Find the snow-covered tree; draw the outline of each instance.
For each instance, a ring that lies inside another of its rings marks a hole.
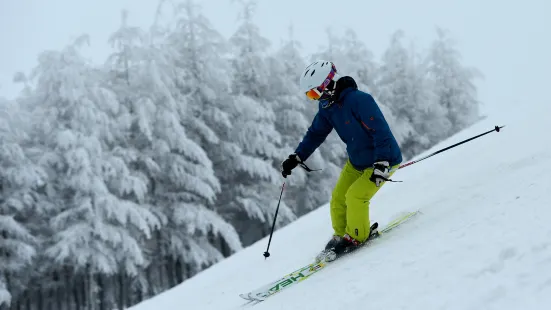
[[[275,127],[281,136],[283,146],[287,155],[294,150],[310,124],[309,118],[317,109],[316,104],[307,100],[305,95],[300,92],[299,87],[299,77],[306,64],[300,53],[301,44],[293,37],[293,31],[291,26],[289,32],[289,38],[275,54],[267,58],[268,71],[270,83],[268,95],[273,103],[271,103],[276,116]],[[299,177],[305,174],[296,173]]]
[[[178,92],[185,97],[187,103],[185,112],[182,116],[191,138],[208,151],[207,155],[213,163],[213,170],[221,183],[226,183],[235,172],[235,164],[228,164],[228,158],[236,155],[233,150],[238,146],[230,136],[233,126],[231,119],[231,108],[228,103],[230,73],[228,60],[229,46],[220,33],[214,29],[207,18],[202,14],[201,7],[192,0],[188,0],[178,6],[176,17],[176,28],[169,34],[168,43],[178,52],[179,56],[175,63],[185,74],[184,83],[178,84]],[[210,204],[213,210],[223,213],[224,204],[219,201]],[[240,247],[232,248],[223,255],[228,255]],[[225,186],[221,186],[222,192]]]
[[[34,140],[44,149],[39,163],[47,171],[50,180],[47,185],[48,198],[57,206],[55,214],[48,222],[55,233],[48,242],[44,255],[54,263],[52,270],[62,270],[64,265],[86,279],[88,300],[93,300],[96,293],[94,275],[98,274],[111,275],[119,273],[136,275],[145,262],[139,239],[150,237],[152,228],[159,225],[158,219],[151,213],[146,205],[141,204],[145,199],[147,185],[139,175],[134,175],[114,146],[122,140],[120,123],[116,120],[121,110],[115,94],[104,84],[105,77],[102,72],[92,67],[79,53],[79,47],[87,41],[87,37],[83,36],[61,51],[46,51],[41,54],[31,77],[35,82],[33,101],[35,108],[33,112],[34,122]]]
[[[255,0],[242,0],[243,7],[240,16],[241,23],[236,31],[230,39],[230,42],[234,49],[234,54],[231,60],[233,72],[232,81],[232,89],[234,93],[247,96],[254,98],[263,98],[269,86],[268,73],[268,68],[265,59],[266,53],[270,45],[269,40],[262,36],[258,27],[253,21],[254,11],[257,4]]]
[[[43,186],[47,180],[45,172],[30,160],[25,151],[25,145],[28,141],[25,125],[28,118],[19,108],[16,102],[0,99],[0,261],[0,304],[10,302],[10,294],[7,289],[13,294],[18,295],[24,290],[31,275],[25,269],[35,262],[39,243],[32,232],[30,222],[36,219],[40,200],[37,190]]]
[[[228,164],[236,168],[224,183],[226,192],[219,199],[228,205],[227,216],[234,223],[242,238],[243,244],[248,245],[268,233],[275,209],[274,201],[278,196],[279,189],[277,185],[283,180],[276,168],[286,154],[282,150],[282,137],[275,127],[276,117],[273,107],[273,98],[269,97],[271,85],[269,69],[265,56],[270,42],[261,35],[258,28],[252,21],[256,1],[243,1],[243,9],[241,15],[241,24],[230,40],[234,49],[231,61],[232,69],[231,92],[231,101],[227,104],[232,107],[231,116],[233,123],[230,138],[237,144],[228,148]],[[284,224],[295,218],[294,213],[282,202],[278,224]]]
[[[479,116],[479,102],[477,98],[477,89],[474,83],[475,79],[481,77],[481,74],[473,68],[465,67],[461,62],[461,57],[459,52],[455,46],[455,42],[450,37],[447,31],[437,28],[437,38],[433,43],[429,51],[427,58],[427,73],[432,85],[436,98],[438,104],[448,112],[446,116],[451,123],[450,131],[446,132],[449,135],[472,124]]]
[[[214,202],[220,190],[220,184],[215,175],[212,162],[198,140],[207,137],[211,143],[217,142],[217,137],[203,122],[195,121],[191,124],[193,110],[188,106],[193,103],[191,95],[185,91],[190,74],[187,67],[180,64],[183,55],[165,33],[154,32],[150,35],[128,27],[123,21],[121,28],[111,36],[111,42],[117,49],[108,62],[115,71],[120,70],[120,60],[124,59],[128,69],[127,90],[120,93],[130,113],[128,118],[130,142],[134,148],[132,152],[127,154],[126,160],[146,177],[151,194],[147,202],[154,206],[155,211],[163,220],[163,227],[156,234],[156,252],[162,260],[168,259],[173,262],[167,266],[172,269],[168,275],[169,286],[174,285],[241,247],[237,233],[213,208]],[[213,235],[225,242],[226,249],[216,248],[214,244]],[[182,270],[173,270],[178,266],[185,266]],[[126,42],[143,42],[130,45]],[[198,133],[198,129],[202,129],[204,134]],[[112,83],[121,84],[120,80]]]
[[[341,39],[340,57],[336,61],[340,75],[348,75],[353,77],[356,81],[359,87],[363,90],[373,94],[377,93],[375,86],[375,82],[377,78],[378,69],[374,59],[373,53],[368,49],[365,43],[358,38],[356,32],[352,29],[347,29]]]
[[[223,99],[228,95],[229,87],[229,69],[227,58],[229,47],[220,33],[214,29],[207,18],[202,14],[200,6],[191,0],[186,0],[178,9],[176,16],[176,28],[170,33],[169,40],[171,47],[175,49],[179,55],[175,60],[175,65],[181,68],[184,77],[181,84],[177,85],[181,94],[185,96],[187,100],[186,120],[186,127],[189,128],[191,137],[205,147],[212,147],[220,142],[220,134],[226,131],[230,125],[227,105]],[[221,126],[216,125],[222,120]]]
[[[422,150],[428,146],[429,142],[424,132],[420,132],[416,125],[422,122],[430,122],[431,120],[426,118],[423,112],[430,102],[426,100],[426,89],[423,85],[423,79],[422,72],[418,71],[416,60],[416,55],[408,50],[403,44],[404,34],[402,31],[397,31],[392,37],[389,46],[383,55],[377,86],[378,92],[375,97],[401,146],[404,157],[408,158]]]
[[[9,291],[7,289],[6,280],[3,274],[0,274],[0,307],[4,306],[8,307],[11,303],[11,295]]]
[[[326,30],[326,35],[323,47],[320,52],[316,53],[312,56],[312,60],[316,59],[321,59],[331,61],[336,65],[338,72],[341,76],[350,76],[354,78],[361,89],[370,92],[375,92],[375,81],[377,77],[377,64],[375,63],[373,53],[367,47],[365,43],[358,38],[356,32],[352,29],[348,29],[341,35],[335,34],[333,29],[330,28]]]

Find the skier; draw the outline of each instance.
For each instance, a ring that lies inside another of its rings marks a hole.
[[[358,89],[357,85],[352,77],[338,75],[335,65],[328,61],[316,61],[306,67],[300,78],[300,88],[308,98],[319,102],[319,109],[303,139],[295,150],[281,165],[282,176],[286,178],[297,165],[304,162],[324,141],[333,128],[346,145],[348,157],[332,193],[330,204],[330,214],[334,233],[324,250],[318,256],[318,261],[332,252],[333,259],[353,250],[376,234],[376,227],[371,231],[369,215],[370,200],[393,173],[392,169],[402,161],[401,151],[380,109],[371,95]]]

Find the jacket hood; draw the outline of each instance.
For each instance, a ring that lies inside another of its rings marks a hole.
[[[349,76],[342,76],[336,83],[335,92],[333,97],[333,101],[339,102],[343,99],[346,94],[353,90],[357,90],[358,88],[357,84],[353,78]]]

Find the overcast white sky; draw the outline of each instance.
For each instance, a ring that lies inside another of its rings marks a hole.
[[[354,28],[360,37],[378,57],[387,46],[389,35],[398,29],[404,29],[409,37],[416,40],[418,46],[426,47],[434,37],[435,25],[451,30],[464,57],[464,62],[480,69],[486,78],[479,83],[480,97],[485,103],[494,108],[535,103],[539,104],[550,103],[548,92],[551,68],[551,0],[349,0],[345,1],[325,0],[260,0],[257,11],[256,20],[263,34],[277,46],[287,34],[288,24],[294,23],[295,35],[303,44],[305,54],[315,51],[325,42],[324,29],[329,26],[335,27],[337,31],[347,27]],[[0,95],[12,97],[19,91],[11,82],[14,71],[29,71],[35,65],[37,54],[46,49],[60,49],[72,39],[83,33],[91,34],[92,44],[86,54],[97,62],[102,62],[110,51],[106,42],[108,37],[119,26],[121,9],[126,8],[130,13],[129,20],[132,24],[147,27],[151,24],[158,0],[0,0]],[[229,0],[203,0],[201,5],[205,14],[222,34],[229,37],[236,28],[236,18],[239,6]]]

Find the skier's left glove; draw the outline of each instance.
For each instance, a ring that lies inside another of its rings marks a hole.
[[[292,153],[294,154],[289,155],[288,158],[281,163],[281,172],[283,177],[285,178],[289,175],[291,175],[291,171],[299,165],[303,161],[297,156],[299,155]]]
[[[390,174],[389,171],[390,166],[388,162],[386,161],[378,161],[380,162],[375,162],[373,165],[373,172],[371,176],[370,177],[370,181],[374,182],[377,187],[380,187],[381,184],[386,181],[389,181]]]

